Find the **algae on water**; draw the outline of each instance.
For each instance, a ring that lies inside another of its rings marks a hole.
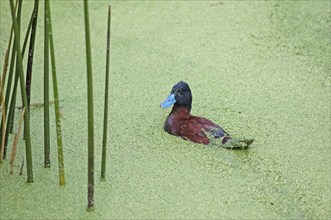
[[[93,213],[85,213],[86,193],[87,141],[86,102],[85,53],[82,1],[52,1],[52,25],[57,34],[54,43],[56,48],[58,81],[61,90],[63,122],[62,129],[66,166],[67,186],[59,189],[56,165],[48,170],[44,169],[42,164],[43,140],[40,130],[43,126],[43,109],[31,107],[31,129],[34,170],[34,183],[27,186],[25,176],[9,175],[9,166],[6,161],[0,165],[0,211],[2,219],[56,219],[88,218],[92,219],[129,218],[272,219],[330,219],[331,152],[330,145],[330,58],[330,1],[296,1],[290,2],[242,1],[223,1],[223,5],[207,1],[186,2],[182,1],[112,1],[112,53],[109,84],[109,130],[108,139],[111,143],[107,152],[109,180],[95,183],[95,198],[98,205]],[[209,147],[174,138],[163,131],[163,124],[168,112],[159,110],[159,102],[168,91],[168,86],[182,79],[190,83],[194,93],[192,114],[204,116],[221,125],[235,137],[256,137],[251,147],[245,150],[233,151],[217,147]],[[100,167],[103,116],[105,35],[101,36],[106,27],[103,21],[107,20],[108,1],[90,1],[91,48],[93,56],[95,120],[95,166]],[[8,2],[0,0],[0,61],[4,60],[4,52],[10,34],[11,18]],[[38,82],[42,78],[43,60],[34,60],[33,103],[42,102],[42,83]],[[25,1],[21,25],[27,26],[28,11],[33,8],[33,1]],[[24,143],[19,141],[16,158],[21,158],[24,153]],[[43,55],[43,45],[35,45],[36,58]],[[51,159],[56,163],[56,150],[52,148]],[[51,145],[56,146],[55,132],[51,139]],[[36,39],[43,39],[43,33],[37,31]],[[15,162],[14,169],[18,171],[21,165]],[[42,30],[43,23],[38,21],[38,30]],[[100,175],[99,170],[95,170],[95,175]]]

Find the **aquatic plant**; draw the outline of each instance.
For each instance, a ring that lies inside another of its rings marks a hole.
[[[12,37],[11,35],[8,47],[5,54],[5,58],[2,77],[2,80],[0,76],[0,91],[1,105],[1,109],[5,109],[4,92],[4,87],[8,63],[8,59],[10,46]],[[4,125],[5,126],[1,126],[1,133],[0,150],[0,162],[2,162],[4,155],[5,134],[6,128],[5,124],[6,116],[6,111],[3,111],[3,113],[1,119],[0,119]]]
[[[15,138],[13,144],[11,156],[10,160],[9,164],[10,162],[10,174],[13,174],[13,169],[14,161],[17,149],[18,142],[20,135],[23,121],[24,119],[25,109],[24,107],[21,111],[21,115],[20,118],[17,132],[15,136]]]
[[[13,22],[14,30],[15,35],[14,33],[15,46],[17,55],[18,65],[18,69],[20,81],[22,95],[23,107],[27,107],[27,97],[25,87],[25,83],[23,71],[22,56],[20,45],[19,32],[18,27],[18,23],[15,14],[15,12],[13,0],[9,0],[10,4],[12,18]],[[27,182],[33,182],[32,158],[31,147],[30,128],[29,115],[30,114],[24,114],[24,120],[25,140],[26,150],[27,172]]]
[[[37,27],[38,14],[39,4],[39,0],[35,0],[34,4],[33,17],[31,29],[30,42],[28,57],[27,71],[26,76],[26,87],[28,114],[30,110],[31,90],[32,70],[33,64],[34,51],[35,43],[35,39]]]
[[[63,153],[62,138],[61,125],[60,114],[59,99],[59,95],[57,81],[56,69],[55,56],[55,52],[53,38],[51,20],[51,13],[50,9],[49,0],[46,0],[45,3],[47,12],[46,15],[46,23],[49,36],[50,50],[52,70],[52,79],[53,85],[54,103],[55,113],[56,125],[57,145],[58,153],[59,175],[59,184],[64,186],[65,182],[64,168]]]
[[[84,10],[85,26],[86,48],[87,73],[87,93],[88,107],[87,105],[88,111],[88,201],[87,210],[90,211],[94,210],[94,127],[93,123],[94,119],[93,114],[93,88],[92,67],[91,54],[90,35],[89,22],[88,1],[84,0]]]
[[[12,129],[14,119],[17,88],[18,88],[18,82],[20,79],[21,93],[23,104],[22,108],[29,110],[35,103],[30,104],[31,85],[34,48],[36,44],[35,39],[37,29],[37,25],[39,0],[34,0],[34,7],[25,36],[22,51],[20,45],[20,25],[22,6],[22,1],[17,1],[14,10],[13,0],[9,0],[12,16],[13,23],[12,27],[14,34],[13,50],[10,62],[10,69],[6,89],[6,98],[4,98],[4,85],[6,77],[5,72],[2,76],[4,80],[1,80],[1,101],[2,105],[1,109],[2,113],[1,134],[1,160],[5,158],[6,148],[8,140],[9,131]],[[48,75],[49,67],[49,52],[51,56],[53,87],[56,124],[57,143],[58,147],[59,173],[59,181],[61,186],[65,183],[64,172],[63,154],[60,116],[59,99],[56,74],[55,56],[51,24],[49,1],[45,1],[45,39],[44,43],[45,49],[44,54],[45,58],[45,67],[44,67],[46,75],[44,82],[46,82],[44,88],[45,99],[43,104],[45,117],[44,121],[46,125],[44,126],[45,146],[45,167],[50,167],[50,160],[49,155],[50,149],[49,142],[50,138],[49,123],[49,79]],[[26,151],[26,158],[28,182],[33,182],[32,162],[31,143],[31,139],[29,129],[30,125],[29,114],[24,114],[24,124]],[[30,43],[28,59],[26,83],[25,83],[23,71],[24,70],[22,62],[28,39]],[[9,51],[11,44],[11,40],[10,38],[5,61],[5,65],[8,63]],[[8,105],[10,99],[10,106],[8,114],[6,116]],[[16,61],[16,74],[14,71],[15,59]],[[17,7],[17,15],[14,15]],[[13,89],[10,88],[13,84]],[[50,52],[48,48],[50,45]],[[14,77],[16,79],[12,82]]]
[[[109,83],[109,67],[110,47],[110,39],[111,19],[111,5],[109,5],[108,12],[108,20],[107,31],[107,35],[106,64],[105,84],[105,91],[104,108],[103,137],[102,152],[101,171],[101,180],[105,180],[106,164],[106,157],[107,141],[108,113],[108,103]]]
[[[13,33],[13,26],[12,24],[11,31],[9,41],[5,54],[4,67],[3,66],[2,78],[0,84],[0,93],[2,114],[1,121],[0,129],[1,133],[0,138],[0,163],[6,156],[6,141],[5,143],[7,127],[6,124],[7,111],[8,101],[10,92],[10,87],[12,79],[13,65],[14,65],[15,57],[15,51],[14,47],[15,45],[13,44],[11,61],[9,75],[8,80],[8,84],[6,93],[4,91],[6,76],[8,64],[8,58],[9,56],[12,39]],[[18,0],[17,0],[15,6],[15,12],[16,12],[18,5]],[[4,98],[5,94],[6,94],[6,98]]]
[[[48,9],[47,4],[50,2],[46,1],[44,3],[44,94],[43,92],[44,103],[43,107],[44,113],[44,167],[48,169],[51,165],[50,156],[50,134],[49,113],[49,46],[48,21],[47,23],[48,15]]]
[[[49,62],[51,61],[55,114],[59,172],[59,184],[64,186],[65,182],[63,155],[63,148],[61,127],[59,97],[58,85],[56,67],[51,15],[51,9],[49,0],[44,0],[44,97],[43,103],[33,103],[31,96],[31,87],[34,53],[34,48],[38,45],[36,40],[39,0],[34,0],[34,6],[25,35],[23,46],[21,49],[20,39],[22,0],[17,0],[15,8],[13,0],[9,0],[13,24],[7,50],[6,51],[3,74],[0,78],[0,89],[2,121],[1,126],[1,161],[5,156],[5,147],[7,144],[10,129],[5,129],[12,127],[14,120],[17,90],[20,89],[21,93],[22,106],[18,107],[21,111],[17,132],[14,139],[10,159],[10,174],[14,172],[14,162],[20,136],[22,126],[24,125],[25,149],[25,157],[21,163],[20,176],[23,172],[22,170],[26,160],[27,174],[27,182],[34,182],[33,177],[30,126],[30,117],[29,113],[32,106],[38,107],[43,106],[44,110],[44,167],[50,167],[51,163],[50,158],[50,122],[49,107],[52,102],[49,101],[49,73],[50,69]],[[86,39],[87,80],[87,88],[88,134],[88,201],[87,210],[90,211],[94,209],[94,131],[93,92],[92,64],[89,19],[88,1],[84,0],[85,33]],[[104,117],[102,151],[101,179],[105,180],[106,164],[106,151],[107,143],[109,76],[110,44],[111,14],[111,7],[109,4],[108,11],[107,44],[106,53],[105,93],[104,108]],[[23,68],[23,58],[28,41],[29,40],[28,64],[26,69]],[[10,63],[8,76],[6,76],[7,68],[9,61]],[[27,74],[25,79],[23,73],[25,69]],[[12,52],[10,58],[10,51],[12,43]],[[7,83],[5,86],[5,81],[8,77]],[[14,38],[13,45],[11,39]],[[6,114],[9,106],[8,114]]]
[[[12,48],[12,53],[9,72],[8,75],[8,79],[6,91],[5,104],[5,110],[3,110],[7,113],[8,106],[9,106],[9,110],[6,118],[7,120],[6,125],[2,124],[1,126],[6,126],[4,138],[4,153],[3,157],[5,158],[6,156],[6,152],[8,141],[8,137],[9,133],[13,133],[13,127],[15,111],[16,99],[17,90],[19,78],[18,65],[18,59],[16,58],[15,41],[14,42]],[[32,12],[26,32],[22,49],[22,60],[24,57],[25,51],[29,37],[30,31],[31,31],[32,23],[34,15],[34,9]],[[19,33],[20,34],[22,2],[17,0],[16,3],[15,8],[15,12],[17,8],[17,21],[18,25]],[[10,93],[12,84],[13,76],[15,76],[14,81],[14,85],[12,93],[11,91]],[[14,66],[16,66],[16,72],[17,73],[13,74],[14,70]],[[10,105],[10,107],[8,103],[11,95]],[[12,27],[13,29],[13,24]]]
[[[2,114],[3,112],[1,119],[0,117],[1,122],[1,126],[0,132],[1,130],[0,141],[0,163],[5,157],[5,143],[6,123],[6,108],[4,90],[5,83],[9,59],[10,49],[12,40],[13,32],[13,26],[12,24],[9,40],[8,45],[5,53],[5,57],[2,75],[2,77],[0,77],[0,92],[1,104]],[[18,0],[17,0],[15,6],[15,11],[16,11],[18,3]],[[14,54],[14,52],[11,53]]]

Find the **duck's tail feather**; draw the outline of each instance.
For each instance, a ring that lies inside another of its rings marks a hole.
[[[220,145],[224,148],[231,149],[247,149],[252,144],[255,139],[253,138],[234,138],[229,135],[222,129],[213,129],[209,131],[204,131],[204,133],[210,141],[209,144],[214,145]]]
[[[229,149],[247,149],[252,144],[255,139],[253,138],[230,138],[224,143],[222,143],[222,147]]]

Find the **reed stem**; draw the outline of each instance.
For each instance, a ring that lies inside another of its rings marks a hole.
[[[51,165],[50,156],[50,134],[49,113],[49,44],[48,23],[48,11],[47,7],[48,1],[44,1],[44,107],[44,159],[44,167],[48,169]]]
[[[21,112],[20,120],[19,121],[18,130],[15,136],[14,142],[13,144],[11,156],[10,161],[10,174],[13,174],[13,169],[14,161],[17,149],[18,142],[21,131],[23,120],[24,120],[25,108],[23,108]]]
[[[0,159],[0,161],[1,163],[4,158],[5,142],[6,125],[5,120],[6,122],[6,116],[5,105],[3,93],[4,88],[3,81],[4,80],[0,80],[1,97],[1,108],[3,109],[2,114],[1,120],[3,125],[1,131],[1,142]],[[8,49],[6,52],[6,56],[4,66],[4,70],[2,71],[6,71],[6,65],[8,65]],[[5,73],[6,72],[2,73],[5,74]]]
[[[0,157],[0,162],[4,159],[6,158],[6,151],[8,127],[6,124],[6,120],[8,118],[7,114],[8,106],[8,102],[10,94],[12,81],[13,72],[13,68],[15,60],[15,56],[16,52],[14,48],[15,47],[14,43],[12,47],[12,52],[10,65],[8,77],[8,81],[6,91],[6,93],[4,93],[4,88],[5,82],[8,63],[8,57],[10,52],[10,48],[12,40],[13,30],[13,23],[11,29],[10,37],[6,54],[5,62],[4,67],[4,71],[2,76],[1,97],[1,103],[3,115],[2,115],[0,128],[1,132],[0,139],[1,148]],[[16,1],[15,8],[15,13],[17,9],[19,1],[17,0]],[[17,17],[21,16],[18,14],[22,11],[19,10],[17,16]],[[21,1],[20,3],[20,9],[21,9]],[[5,101],[4,98],[4,94],[5,96]]]
[[[55,57],[55,53],[53,39],[51,20],[51,13],[50,9],[49,0],[46,0],[47,10],[47,22],[49,37],[51,57],[52,73],[53,84],[54,102],[55,111],[56,125],[57,142],[58,152],[59,174],[59,184],[64,186],[65,182],[63,154],[62,138],[61,129],[60,113],[59,102],[59,98],[57,81],[56,68]]]
[[[109,67],[110,47],[110,39],[111,19],[111,5],[109,5],[108,12],[108,18],[107,37],[107,45],[106,60],[106,64],[105,83],[105,91],[104,110],[104,115],[103,134],[103,139],[102,152],[101,171],[101,180],[105,180],[106,164],[106,157],[107,143],[108,113],[108,103],[109,83]]]
[[[18,64],[18,68],[20,76],[21,91],[22,93],[23,106],[26,107],[27,105],[27,100],[25,88],[25,83],[23,71],[22,58],[21,50],[20,45],[19,33],[18,24],[15,16],[15,12],[13,0],[9,0],[10,4],[12,18],[14,26],[15,40],[15,44],[17,55]],[[33,174],[31,144],[30,131],[29,114],[25,114],[24,117],[25,140],[26,149],[27,171],[27,182],[33,182]]]
[[[5,106],[4,89],[4,83],[5,75],[7,70],[8,62],[8,56],[9,52],[7,48],[4,64],[3,73],[3,80],[0,79],[0,87],[1,93],[0,95],[1,101],[2,115],[1,119],[3,125],[1,131],[1,144],[0,157],[0,161],[1,163],[4,158],[5,144],[6,122],[6,110]],[[10,48],[10,45],[9,46]]]
[[[33,18],[31,30],[30,41],[29,51],[28,56],[28,60],[26,78],[26,87],[27,99],[28,109],[28,113],[30,112],[30,108],[31,90],[32,70],[33,66],[34,49],[35,45],[35,41],[37,26],[38,14],[39,4],[39,0],[35,0],[34,8],[33,13]]]
[[[12,44],[13,28],[13,23],[11,27],[10,35],[7,48],[5,54],[5,59],[4,64],[2,77],[0,81],[2,86],[1,88],[0,95],[1,99],[5,98],[4,97],[4,87],[6,79],[7,70],[8,66],[8,61],[10,52],[11,42]],[[18,6],[18,0],[16,0],[15,7],[15,13]]]
[[[9,102],[13,77],[16,74],[13,74],[14,70],[15,63],[16,57],[15,43],[13,43],[12,48],[12,52],[10,62],[10,66],[8,75],[8,79],[6,91],[5,102],[5,110],[2,110],[6,112],[7,116],[7,121],[9,120],[11,116],[10,115],[10,110],[8,115],[7,113],[8,113]],[[10,132],[9,124],[7,122],[7,128]],[[2,127],[5,122],[4,121],[1,125],[1,127]]]
[[[13,109],[13,111],[10,110],[9,114],[8,115],[8,120],[7,127],[9,132],[12,133],[13,127],[14,116],[14,112],[16,101],[17,86],[19,77],[17,59],[16,61],[16,71],[14,84],[14,88],[12,94],[10,109]],[[33,10],[29,21],[28,28],[27,28],[22,49],[22,60],[24,57],[26,48],[29,37],[30,31],[31,31],[32,23],[34,16],[34,10]],[[17,19],[18,20],[19,30],[20,30],[21,11],[22,5],[22,1],[20,0],[19,3]],[[11,73],[13,72],[15,59],[12,55],[11,67],[10,70],[10,75],[12,75]],[[6,95],[6,102],[8,105],[9,99],[9,95],[8,94],[8,100]],[[6,144],[4,145],[7,145],[8,135],[6,132]],[[10,91],[11,87],[10,85],[8,88],[7,86],[7,92]],[[16,50],[14,49],[15,45],[13,45],[13,52],[15,51],[16,54]]]
[[[5,144],[6,123],[6,111],[5,102],[4,91],[4,87],[6,76],[7,69],[8,65],[8,60],[10,47],[12,35],[12,31],[11,34],[7,50],[6,49],[4,64],[2,76],[2,79],[0,79],[0,95],[2,112],[1,123],[4,126],[1,126],[1,140],[0,145],[1,143],[0,157],[0,161],[1,163],[4,158]]]
[[[4,158],[6,155],[6,150],[8,142],[8,137],[9,133],[13,133],[13,127],[15,111],[16,99],[17,89],[19,77],[18,66],[18,62],[15,47],[16,49],[15,41],[14,41],[13,45],[11,61],[9,73],[9,77],[7,86],[5,104],[6,108],[6,112],[9,106],[9,110],[7,120],[5,139],[5,145]],[[29,37],[30,29],[31,31],[32,22],[34,15],[34,11],[33,9],[30,19],[27,30],[25,35],[22,52],[22,59],[23,59],[25,52],[26,47]],[[21,14],[22,5],[22,1],[20,0],[19,1],[17,13],[17,18],[19,30],[19,34],[20,32]],[[14,81],[14,86],[11,97],[10,106],[8,105],[9,101],[11,88],[12,80],[13,76],[15,76]],[[15,63],[15,57],[16,59],[16,67],[15,74],[13,74],[14,67]]]
[[[91,50],[90,39],[89,18],[88,5],[88,1],[84,0],[84,10],[85,26],[86,48],[87,71],[87,83],[88,115],[88,200],[87,211],[94,211],[94,132],[93,119],[94,121],[93,114],[93,90],[92,71]]]

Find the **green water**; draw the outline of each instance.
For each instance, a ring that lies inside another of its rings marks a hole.
[[[65,167],[67,183],[63,188],[58,186],[55,128],[52,124],[52,168],[43,169],[43,108],[34,108],[31,112],[34,176],[34,184],[26,184],[26,170],[23,176],[18,176],[20,163],[24,153],[24,143],[20,141],[14,175],[9,175],[8,159],[0,165],[0,215],[1,219],[87,219],[134,218],[206,219],[210,218],[237,219],[330,219],[331,174],[330,153],[330,88],[330,1],[263,2],[259,1],[212,1],[176,1],[158,2],[148,1],[112,2],[112,27],[109,125],[107,164],[107,182],[99,181],[100,174],[103,110],[107,8],[108,1],[90,1],[90,14],[94,81],[95,113],[95,185],[95,211],[87,214],[87,152],[86,67],[83,4],[79,1],[54,1],[51,5],[60,95],[64,99],[61,103]],[[172,85],[182,79],[189,83],[193,94],[193,114],[207,117],[221,125],[230,133],[236,136],[254,137],[256,141],[248,151],[234,151],[195,144],[169,135],[163,131],[163,123],[170,110],[159,109],[159,104],[169,94]],[[39,19],[32,87],[32,102],[42,102],[43,74],[43,21]],[[11,21],[8,1],[0,1],[0,66],[2,71],[5,49],[7,45]],[[25,31],[33,1],[25,1],[23,9],[23,26]],[[43,2],[41,2],[39,18],[43,19]]]

